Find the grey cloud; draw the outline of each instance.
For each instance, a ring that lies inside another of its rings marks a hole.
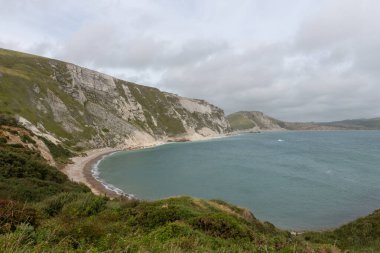
[[[295,0],[280,4],[276,1],[245,1],[239,5],[232,1],[208,1],[176,2],[164,0],[156,1],[69,1],[65,2],[34,0],[24,6],[0,0],[0,4],[7,6],[0,13],[7,24],[1,23],[0,46],[51,56],[105,72],[136,82],[151,85],[186,96],[206,99],[230,112],[241,110],[260,110],[280,119],[296,121],[319,121],[380,116],[380,71],[380,29],[379,24],[380,2],[368,0],[358,1],[353,0],[341,1],[337,0],[321,1],[313,0],[303,1]],[[21,10],[13,17],[7,12],[17,9]]]
[[[127,30],[125,34],[120,34],[120,29],[115,29],[115,26],[111,24],[91,24],[93,25],[84,27],[71,36],[57,56],[65,59],[71,59],[78,63],[93,66],[97,68],[103,67],[128,68],[138,70],[150,68],[160,70],[170,68],[173,66],[181,66],[185,64],[195,64],[214,54],[219,51],[224,50],[227,45],[225,43],[215,42],[199,39],[192,39],[178,45],[174,42],[164,39],[158,39],[150,35],[138,34],[128,34]]]

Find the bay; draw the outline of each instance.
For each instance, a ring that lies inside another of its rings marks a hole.
[[[268,132],[257,134],[246,134],[211,140],[183,143],[172,143],[148,149],[118,152],[103,159],[98,165],[100,177],[105,182],[143,199],[152,200],[180,195],[188,195],[199,198],[220,199],[236,205],[249,208],[258,219],[268,221],[281,228],[296,230],[317,230],[335,227],[380,208],[380,131],[351,131],[295,132],[285,131],[283,132]]]

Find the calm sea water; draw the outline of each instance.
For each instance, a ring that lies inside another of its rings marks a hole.
[[[242,135],[213,140],[187,143],[175,143],[138,151],[119,152],[105,158],[98,164],[100,176],[104,181],[140,198],[152,200],[177,195],[189,195],[202,198],[219,199],[251,209],[257,218],[268,221],[282,228],[299,230],[308,229],[323,229],[337,226],[369,213],[380,207],[380,131],[344,131],[342,132],[279,132]]]

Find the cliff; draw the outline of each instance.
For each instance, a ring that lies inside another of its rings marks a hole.
[[[159,89],[140,85],[122,80],[65,62],[12,51],[0,49],[0,113],[18,115],[21,122],[38,134],[42,134],[57,142],[63,142],[71,147],[94,148],[109,146],[121,146],[125,147],[142,145],[156,142],[181,139],[195,139],[222,134],[230,131],[230,126],[224,116],[223,110],[202,100],[187,98],[161,91]]]

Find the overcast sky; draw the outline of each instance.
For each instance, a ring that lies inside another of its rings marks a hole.
[[[279,119],[293,121],[326,121],[353,118],[380,117],[380,0],[251,0],[232,1],[212,0],[141,0],[137,1],[87,0],[58,1],[54,0],[0,0],[0,47],[56,58],[93,69],[127,80],[156,87],[185,96],[204,99],[222,108],[228,113],[241,110],[259,110]]]

